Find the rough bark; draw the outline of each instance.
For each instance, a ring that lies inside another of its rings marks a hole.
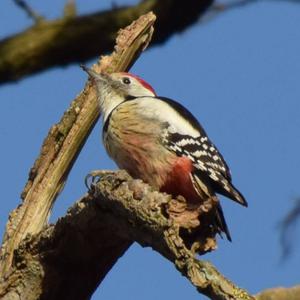
[[[69,14],[60,19],[51,21],[40,21],[24,31],[12,36],[6,38],[0,41],[0,84],[3,83],[17,80],[25,76],[56,66],[63,66],[72,63],[77,63],[82,62],[97,56],[102,53],[111,52],[113,49],[116,36],[118,29],[126,26],[141,15],[151,11],[157,14],[158,20],[156,26],[156,32],[151,46],[162,43],[176,32],[181,32],[192,24],[196,22],[201,15],[211,4],[214,0],[194,0],[186,2],[179,0],[146,0],[135,6],[115,8],[109,11],[98,12],[89,15],[69,17]]]
[[[4,238],[1,250],[0,265],[1,274],[5,274],[9,270],[13,257],[14,249],[16,249],[21,241],[28,234],[35,234],[39,232],[47,222],[48,217],[54,202],[59,193],[63,187],[72,166],[99,116],[99,109],[94,88],[88,81],[83,90],[71,104],[58,124],[54,125],[50,130],[42,146],[41,152],[30,172],[28,181],[22,193],[23,203],[11,213],[7,224]],[[141,52],[147,45],[152,36],[153,30],[152,26],[155,20],[153,13],[148,13],[140,18],[125,29],[119,32],[114,53],[111,56],[103,57],[100,63],[94,66],[95,72],[104,71],[109,72],[124,71],[128,69],[134,62]]]
[[[84,196],[70,208],[66,216],[62,218],[54,225],[50,225],[34,236],[27,236],[16,250],[13,266],[11,273],[0,281],[0,297],[5,300],[18,299],[72,299],[76,300],[89,299],[94,291],[118,259],[135,240],[145,247],[151,247],[173,263],[177,270],[191,282],[199,292],[215,300],[245,300],[249,299],[272,300],[299,299],[300,286],[287,289],[279,288],[263,292],[254,298],[244,290],[238,287],[219,273],[211,263],[196,259],[190,243],[182,233],[177,222],[180,218],[180,227],[185,223],[186,227],[195,228],[190,222],[190,218],[185,216],[186,211],[182,210],[173,214],[174,210],[168,210],[167,207],[182,207],[182,199],[173,199],[168,195],[159,193],[139,180],[134,180],[124,171],[104,175],[97,184],[92,186],[90,193]]]
[[[60,219],[55,225],[48,226],[35,236],[27,236],[16,250],[11,271],[0,283],[0,297],[5,300],[16,299],[88,299],[116,261],[134,240],[144,246],[150,246],[172,262],[181,273],[202,293],[213,299],[221,300],[234,299],[254,299],[243,290],[237,287],[223,276],[208,262],[196,260],[190,242],[181,231],[177,221],[180,220],[180,226],[192,229],[195,225],[191,223],[190,217],[184,209],[179,211],[175,208],[182,207],[183,199],[173,199],[168,195],[158,193],[141,181],[131,179],[124,170],[103,176],[97,184],[92,186],[92,190],[73,206],[64,218]]]
[[[219,273],[211,263],[196,259],[190,243],[182,233],[177,222],[180,218],[180,225],[188,227],[192,226],[185,210],[176,213],[174,219],[173,210],[168,213],[166,207],[182,207],[182,199],[173,199],[168,195],[159,193],[139,180],[134,180],[124,171],[103,175],[97,184],[92,186],[91,191],[71,207],[66,216],[60,219],[56,224],[45,227],[41,232],[34,236],[27,236],[16,250],[12,269],[10,274],[0,280],[0,298],[4,300],[63,299],[72,299],[76,300],[89,299],[94,291],[117,260],[135,240],[145,247],[151,247],[173,263],[177,270],[191,282],[199,292],[214,300],[293,300],[299,299],[300,291],[300,286],[288,289],[279,288],[263,292],[255,297],[251,296],[244,290],[238,287]]]

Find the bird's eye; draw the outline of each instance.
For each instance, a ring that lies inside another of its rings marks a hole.
[[[124,77],[122,80],[123,83],[128,85],[129,84],[131,83],[130,79],[128,77]]]

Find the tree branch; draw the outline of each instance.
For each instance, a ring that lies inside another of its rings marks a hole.
[[[119,171],[102,177],[89,194],[85,196],[70,209],[65,217],[61,219],[54,225],[49,226],[37,235],[24,240],[16,251],[12,272],[0,281],[0,296],[2,300],[15,299],[24,299],[28,300],[40,298],[45,299],[72,299],[77,300],[89,298],[119,257],[123,254],[132,242],[136,241],[143,246],[150,246],[174,264],[180,273],[186,277],[200,292],[215,300],[240,300],[255,299],[244,290],[237,287],[217,271],[209,262],[197,260],[189,247],[189,243],[178,225],[177,220],[181,219],[181,226],[186,212],[180,211],[181,217],[175,218],[167,207],[177,207],[182,205],[182,199],[173,199],[168,195],[158,193],[140,180],[134,180],[124,171]],[[185,227],[194,228],[187,217]]]
[[[165,41],[176,32],[181,32],[192,24],[195,23],[211,4],[214,0],[193,0],[186,2],[179,0],[146,0],[135,6],[127,7],[115,8],[109,11],[97,12],[93,14],[81,16],[74,16],[70,18],[68,13],[64,18],[56,20],[40,22],[22,32],[4,39],[0,43],[0,84],[16,80],[51,67],[67,65],[71,63],[80,63],[97,56],[102,53],[106,53],[112,51],[118,29],[126,26],[141,15],[146,13],[152,10],[157,15],[158,19],[156,26],[157,31],[154,37],[152,45],[163,43]]]
[[[67,0],[65,5],[64,8],[64,15],[63,13],[64,18],[73,18],[75,17],[77,13],[75,0]]]
[[[52,207],[56,198],[63,187],[72,166],[99,116],[99,109],[93,85],[88,82],[84,89],[72,103],[69,108],[64,114],[60,122],[51,128],[43,144],[40,155],[35,162],[30,172],[28,181],[22,194],[23,203],[11,213],[6,228],[4,239],[1,250],[0,269],[3,275],[9,271],[13,257],[14,251],[22,240],[29,234],[36,234],[45,226]],[[147,46],[151,38],[153,31],[153,24],[155,20],[155,15],[148,13],[140,18],[125,29],[119,32],[114,53],[111,56],[103,57],[98,65],[93,65],[96,72],[102,71],[109,72],[124,71],[128,69],[134,62],[143,49]]]
[[[34,236],[28,236],[19,246],[15,253],[12,270],[9,275],[0,278],[0,298],[4,300],[67,299],[79,300],[89,299],[94,291],[117,261],[134,241],[145,247],[151,247],[173,263],[177,270],[193,284],[199,292],[214,300],[299,300],[300,286],[289,288],[278,288],[267,290],[253,297],[220,274],[211,263],[196,259],[187,239],[178,225],[178,220],[184,220],[186,211],[182,210],[174,215],[172,211],[166,207],[182,207],[182,199],[172,199],[169,195],[158,193],[140,180],[133,180],[124,170],[101,177],[100,181],[93,187],[89,194],[84,196],[69,209],[67,215],[59,220],[55,225],[50,225]],[[194,229],[194,225],[188,222],[188,217],[185,226]]]
[[[267,1],[269,0],[232,0],[230,1],[220,1],[215,3],[210,7],[209,11],[216,14],[221,13],[225,11],[231,10],[233,9],[240,8],[260,2]],[[272,0],[270,1],[277,2],[288,2],[295,3],[299,4],[299,0]]]
[[[201,19],[202,23],[203,23],[214,20],[217,17],[225,12],[227,12],[236,9],[243,8],[250,5],[255,4],[259,2],[266,2],[269,0],[233,0],[229,1],[222,1],[214,2],[207,11],[207,12],[203,18]],[[271,0],[269,1],[278,2],[287,2],[300,4],[299,0]]]

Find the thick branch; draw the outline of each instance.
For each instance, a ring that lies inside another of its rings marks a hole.
[[[39,232],[46,223],[52,206],[57,196],[63,187],[69,172],[80,151],[95,123],[99,115],[99,110],[94,89],[92,85],[88,82],[83,90],[71,104],[69,108],[64,114],[60,122],[51,128],[43,144],[40,155],[36,161],[30,172],[28,181],[22,194],[23,202],[16,210],[11,213],[7,226],[1,251],[0,269],[3,275],[9,270],[13,257],[14,251],[27,234],[35,234]],[[111,56],[102,58],[100,64],[94,66],[95,71],[99,71],[114,72],[127,70],[134,62],[138,56],[148,43],[151,37],[153,30],[152,26],[156,18],[151,12],[146,15],[141,17],[135,22],[119,33],[116,46],[115,51]]]
[[[179,0],[146,0],[135,6],[129,7],[115,8],[110,11],[98,12],[90,15],[69,17],[57,20],[40,22],[20,33],[0,41],[0,83],[18,80],[23,77],[54,66],[61,66],[76,62],[81,62],[99,55],[99,54],[112,51],[117,31],[131,22],[140,16],[152,10],[158,16],[157,29],[152,45],[164,42],[168,38],[177,32],[181,32],[189,26],[197,21],[200,16],[211,4],[214,0],[194,0],[186,2]]]
[[[176,221],[165,211],[168,205],[176,207],[182,204],[182,199],[173,200],[169,195],[159,193],[139,180],[132,180],[125,171],[121,171],[116,174],[107,175],[101,178],[100,182],[95,186],[90,194],[85,196],[69,210],[67,216],[58,221],[55,226],[50,226],[37,235],[22,242],[16,252],[12,273],[0,282],[0,299],[22,299],[30,300],[39,298],[46,299],[85,299],[89,298],[97,286],[118,259],[133,241],[137,241],[143,246],[150,246],[172,262],[181,273],[202,293],[215,300],[239,300],[254,299],[245,291],[237,287],[217,271],[209,262],[197,260],[189,249]]]

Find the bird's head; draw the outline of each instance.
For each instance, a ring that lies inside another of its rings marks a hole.
[[[100,103],[100,107],[104,114],[104,120],[114,108],[121,103],[127,100],[138,97],[143,97],[147,96],[152,97],[156,96],[154,89],[146,82],[137,76],[129,73],[121,72],[113,73],[109,74],[105,73],[97,73],[91,69],[84,66],[82,66],[83,70],[87,72],[89,76],[93,81],[96,87]]]

